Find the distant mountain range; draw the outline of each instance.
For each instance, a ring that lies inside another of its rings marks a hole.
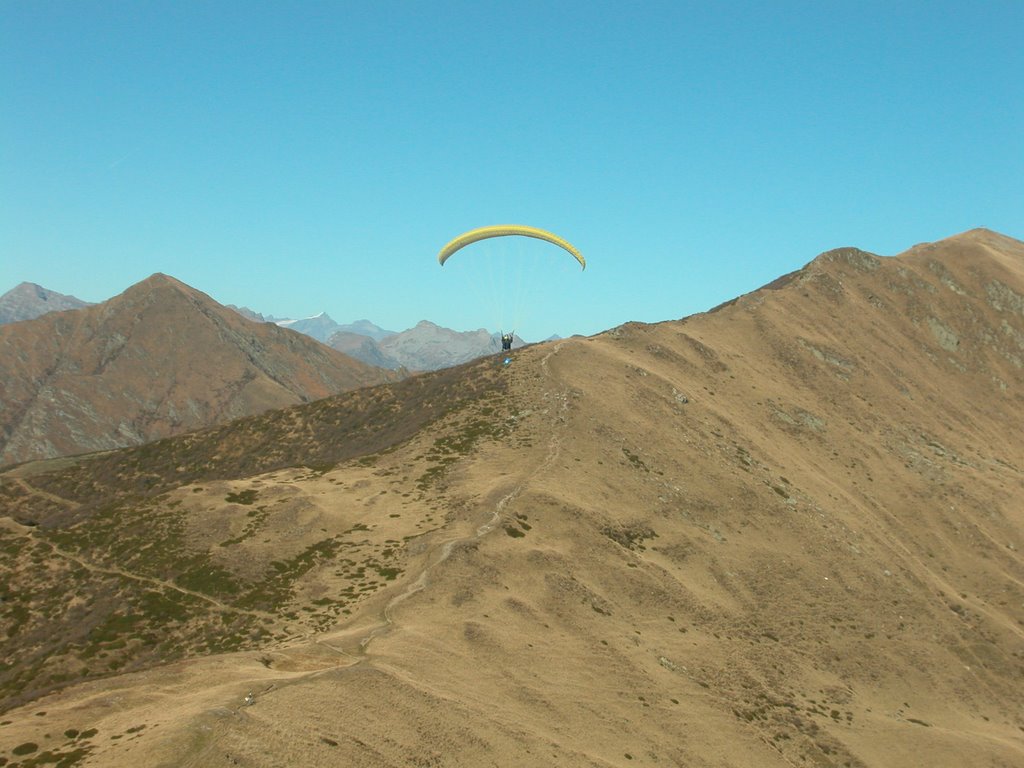
[[[0,324],[12,323],[35,318],[51,312],[83,308],[91,304],[75,297],[58,293],[31,282],[23,282],[0,297]]]
[[[329,345],[367,363],[393,369],[423,370],[434,370],[458,365],[488,354],[496,354],[501,351],[500,335],[483,329],[474,331],[460,332],[439,326],[424,319],[411,329],[388,336],[379,341],[363,341],[359,334],[342,331],[332,334],[328,341]],[[517,336],[515,346],[522,346],[525,342]],[[353,346],[357,340],[360,346]]]
[[[366,319],[340,325],[325,312],[303,319],[279,318],[262,314],[247,307],[226,306],[251,321],[273,324],[299,332],[371,366],[398,371],[405,369],[415,371],[435,370],[460,364],[484,355],[497,353],[501,350],[499,334],[489,332],[484,329],[462,332],[442,327],[426,320],[407,330],[399,332],[384,329]],[[74,297],[60,294],[33,283],[25,282],[0,297],[0,325],[34,319],[50,312],[84,308],[92,305]],[[519,347],[527,343],[517,336],[514,346]]]
[[[271,315],[265,315],[246,307],[227,305],[248,319],[259,322],[270,322],[306,334],[326,344],[334,333],[353,333],[379,341],[397,332],[383,329],[368,320],[359,320],[349,324],[339,324],[323,312],[313,316],[301,319],[278,318]]]
[[[359,386],[400,378],[410,371],[438,370],[501,351],[499,337],[483,329],[461,333],[424,320],[402,333],[384,329],[365,319],[340,325],[324,312],[301,320],[269,317],[245,307],[224,307],[205,294],[166,275],[156,274],[107,301],[96,305],[25,282],[0,297],[0,421],[0,464],[134,445],[268,409],[319,398]]]
[[[286,319],[263,315],[245,307],[231,307],[253,321],[270,322],[308,335],[367,364],[394,370],[435,370],[460,364],[481,356],[501,351],[500,336],[482,329],[464,332],[455,331],[424,320],[412,328],[401,332],[386,330],[365,319],[348,324],[338,324],[325,312],[303,319]],[[526,343],[517,336],[515,346],[521,346]]]
[[[135,445],[270,409],[310,401],[358,387],[394,380],[402,374],[370,366],[304,336],[269,323],[251,323],[201,292],[165,275],[156,274],[105,302],[68,312],[48,312],[35,318],[0,325],[0,464]],[[19,313],[32,312],[56,302],[45,290],[18,288]]]

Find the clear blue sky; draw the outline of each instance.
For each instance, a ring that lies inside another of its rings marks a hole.
[[[692,314],[762,285],[830,248],[851,244],[886,256],[981,225],[1024,240],[1024,2],[947,1],[543,2],[365,2],[1,0],[0,16],[0,294],[25,280],[90,301],[103,301],[156,271],[171,274],[217,299],[281,317],[304,317],[325,309],[339,323],[364,318],[398,331],[426,319],[461,330],[493,327],[493,312],[465,284],[471,252],[441,268],[434,257],[444,243],[462,231],[483,224],[526,223],[557,231],[589,259],[586,272],[572,269],[550,250],[527,248],[526,311],[518,331],[527,339],[601,331],[628,320],[659,321]]]

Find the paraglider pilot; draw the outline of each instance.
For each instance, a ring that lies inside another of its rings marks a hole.
[[[510,351],[512,346],[513,340],[513,333],[502,333],[501,339],[503,351]]]

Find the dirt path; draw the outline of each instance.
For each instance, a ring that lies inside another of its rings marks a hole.
[[[276,615],[266,612],[241,609],[230,605],[203,593],[182,587],[172,582],[133,573],[120,568],[100,566],[62,549],[52,542],[46,540],[34,535],[33,529],[27,528],[21,532],[26,537],[49,547],[53,554],[59,557],[75,563],[89,572],[118,577],[148,584],[159,588],[166,589],[191,596],[211,604],[224,611],[254,616],[263,619],[278,620]]]
[[[558,431],[554,430],[549,436],[545,456],[537,466],[508,492],[498,500],[488,520],[477,528],[474,535],[446,540],[440,544],[438,556],[424,568],[417,578],[386,604],[383,613],[384,622],[360,640],[360,648],[364,649],[377,637],[391,629],[394,624],[394,611],[397,606],[427,586],[429,574],[449,557],[456,546],[471,544],[479,541],[496,527],[508,507],[537,476],[548,468],[559,457],[561,445]],[[541,368],[546,378],[552,379],[547,360],[558,351],[565,342],[557,343],[541,360]],[[567,399],[563,393],[560,399],[560,409],[565,410],[568,406]]]
[[[365,652],[373,641],[394,629],[396,624],[395,611],[398,606],[428,586],[430,574],[450,557],[456,547],[476,543],[495,529],[511,504],[536,477],[548,469],[559,457],[561,449],[561,437],[557,426],[564,423],[563,413],[569,408],[567,392],[552,392],[559,414],[553,421],[547,441],[545,455],[537,465],[496,502],[486,521],[477,527],[473,535],[453,537],[437,543],[418,576],[407,584],[403,590],[389,599],[381,612],[379,622],[364,629],[353,638],[346,638],[345,648],[327,640],[315,641],[349,660],[350,664],[356,664],[366,660]],[[554,378],[548,365],[549,359],[559,351],[565,342],[556,343],[539,362],[546,383],[551,384]],[[548,392],[552,391],[542,386]]]
[[[57,495],[36,488],[22,478],[9,473],[6,477],[20,487],[30,497],[35,496],[40,497],[59,505],[63,507],[75,507],[75,503]]]
[[[382,605],[375,616],[367,614],[368,624],[339,629],[334,635],[296,637],[270,651],[277,661],[266,669],[265,677],[232,676],[231,680],[224,680],[217,689],[222,701],[232,701],[221,709],[243,717],[247,705],[258,705],[261,698],[288,687],[364,663],[392,672],[385,663],[376,661],[367,651],[375,640],[401,628],[399,607],[430,585],[432,576],[459,547],[476,543],[500,527],[502,519],[510,514],[520,496],[560,458],[565,417],[570,401],[567,390],[558,383],[547,363],[562,348],[559,342],[539,362],[542,380],[526,383],[531,391],[528,397],[548,406],[551,410],[531,426],[540,450],[533,456],[533,464],[504,491],[470,532],[451,533],[432,542],[405,584],[389,597],[382,595]],[[196,725],[205,729],[203,738],[177,757],[181,766],[202,766],[218,751],[230,725],[206,719]],[[155,580],[83,563],[84,567],[176,588]],[[206,694],[202,700],[207,710],[217,697]],[[205,596],[197,595],[220,607],[232,610]],[[251,698],[238,693],[247,688],[252,694]]]

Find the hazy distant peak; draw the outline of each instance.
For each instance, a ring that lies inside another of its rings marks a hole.
[[[11,291],[28,294],[30,293],[34,294],[40,298],[45,298],[49,292],[39,284],[25,281],[21,283]]]
[[[383,329],[367,319],[361,319],[351,323],[338,326],[338,330],[356,333],[365,336],[369,337],[376,341],[380,341],[387,337],[395,335],[395,331]]]
[[[73,296],[61,294],[47,289],[35,283],[23,282],[0,297],[0,324],[32,319],[51,312],[78,309],[89,306],[89,302],[83,301]]]
[[[5,295],[13,294],[32,295],[44,300],[52,296],[58,296],[61,295],[49,290],[38,284],[26,281],[19,284]]]

